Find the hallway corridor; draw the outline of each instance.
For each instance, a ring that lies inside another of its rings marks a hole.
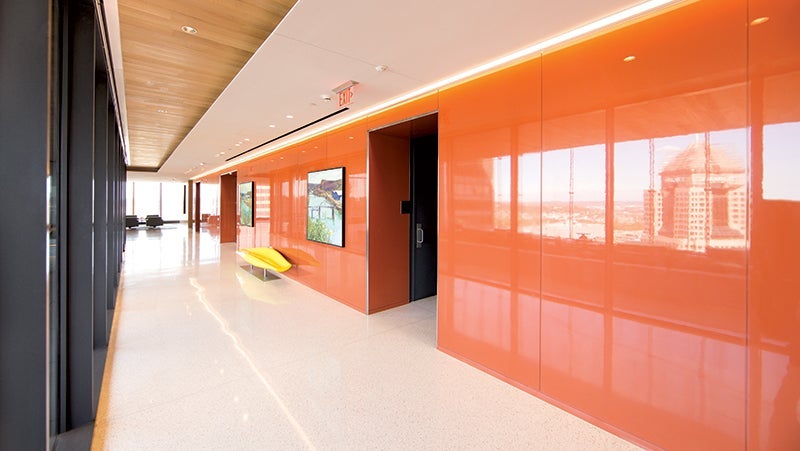
[[[493,377],[452,358],[436,349],[436,301],[435,296],[369,317],[284,277],[264,282],[243,268],[244,263],[235,253],[235,244],[220,244],[208,232],[194,233],[181,224],[162,228],[128,231],[123,273],[94,434],[92,449],[196,450],[373,449],[636,449],[630,444]]]

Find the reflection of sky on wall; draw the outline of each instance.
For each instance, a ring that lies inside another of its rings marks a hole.
[[[524,202],[529,202],[538,203],[540,200],[540,194],[541,188],[540,184],[541,176],[540,172],[541,164],[541,156],[538,152],[521,155],[519,164],[520,168],[519,187],[519,201]]]
[[[504,156],[502,157],[495,157],[493,160],[493,181],[494,201],[499,203],[510,202],[510,191],[511,185],[510,181],[511,177],[511,163],[510,156]]]
[[[605,198],[605,145],[592,145],[573,148],[574,162],[574,201],[579,202],[602,202]],[[569,201],[570,166],[570,148],[544,152],[542,161],[543,201],[550,201],[565,202]]]
[[[763,133],[764,152],[763,157],[763,199],[800,201],[800,184],[797,180],[800,167],[800,122],[765,125]]]
[[[764,199],[800,200],[800,183],[796,182],[797,170],[800,166],[800,122],[768,125],[764,127]],[[569,149],[545,151],[541,157],[538,153],[524,154],[519,160],[519,201],[524,202],[539,202],[540,192],[540,169],[545,201],[569,202]],[[650,180],[648,139],[615,143],[615,202],[643,202],[643,190],[649,189]],[[575,201],[580,202],[592,201],[597,202],[603,201],[605,196],[605,149],[603,144],[574,148],[574,179]],[[702,132],[685,135],[655,139],[655,160],[654,189],[661,189],[660,172],[672,159],[693,143],[704,139]],[[746,128],[710,132],[711,145],[724,149],[725,153],[746,168],[748,133]],[[510,202],[511,161],[508,156],[493,158],[493,185],[495,202]]]

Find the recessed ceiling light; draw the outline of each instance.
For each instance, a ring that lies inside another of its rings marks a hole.
[[[243,141],[248,142],[250,141],[250,139],[245,137],[244,139],[243,137]]]
[[[635,60],[636,60],[636,56],[632,55],[629,55],[622,60],[625,62],[631,62]]]
[[[764,23],[768,21],[770,17],[764,16],[754,19],[750,24],[753,26],[759,25]]]
[[[383,72],[387,70],[388,68],[388,66],[384,65],[379,65],[374,67],[375,71],[379,72]]]
[[[236,143],[235,146],[237,147],[241,146],[241,143]]]
[[[277,127],[273,124],[270,124],[269,126],[270,128],[274,128]]]
[[[327,102],[332,100],[332,98],[330,95],[326,94],[323,94],[319,96],[323,101]]]
[[[157,112],[160,113],[166,113],[169,111],[165,109],[158,109]]]
[[[285,117],[288,119],[292,119],[295,117],[292,115],[286,115]]]
[[[185,25],[181,27],[181,29],[182,31],[188,34],[197,34],[197,29],[191,26]]]
[[[348,136],[348,139],[352,140],[355,138],[352,136]]]

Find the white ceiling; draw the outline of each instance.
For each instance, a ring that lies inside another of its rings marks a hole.
[[[165,179],[187,180],[226,164],[225,159],[337,110],[338,106],[332,89],[349,80],[359,81],[350,111],[336,116],[335,120],[353,116],[368,108],[437,81],[643,2],[635,0],[512,0],[491,2],[462,0],[299,0],[284,20],[262,45],[181,143],[157,173]],[[117,5],[106,6],[111,38],[118,37],[116,17],[112,14]],[[118,52],[114,56],[117,70],[124,70]],[[334,120],[330,119],[306,130],[318,130]],[[388,65],[388,71],[376,72],[377,65]],[[333,101],[323,102],[322,94],[333,95]],[[120,47],[118,42],[111,42],[112,52]],[[248,154],[263,152],[263,147]],[[105,6],[116,1],[105,0]]]

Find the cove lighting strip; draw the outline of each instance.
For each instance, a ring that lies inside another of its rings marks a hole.
[[[567,32],[534,44],[530,46],[454,75],[444,78],[402,95],[360,111],[353,115],[328,124],[325,127],[300,134],[287,141],[266,147],[260,151],[241,159],[197,175],[192,180],[200,179],[206,176],[241,164],[258,158],[280,149],[324,133],[377,112],[427,94],[485,72],[489,71],[554,47],[571,40],[579,38],[627,20],[653,11],[659,8],[683,2],[688,0],[649,0],[640,4],[605,17]]]

